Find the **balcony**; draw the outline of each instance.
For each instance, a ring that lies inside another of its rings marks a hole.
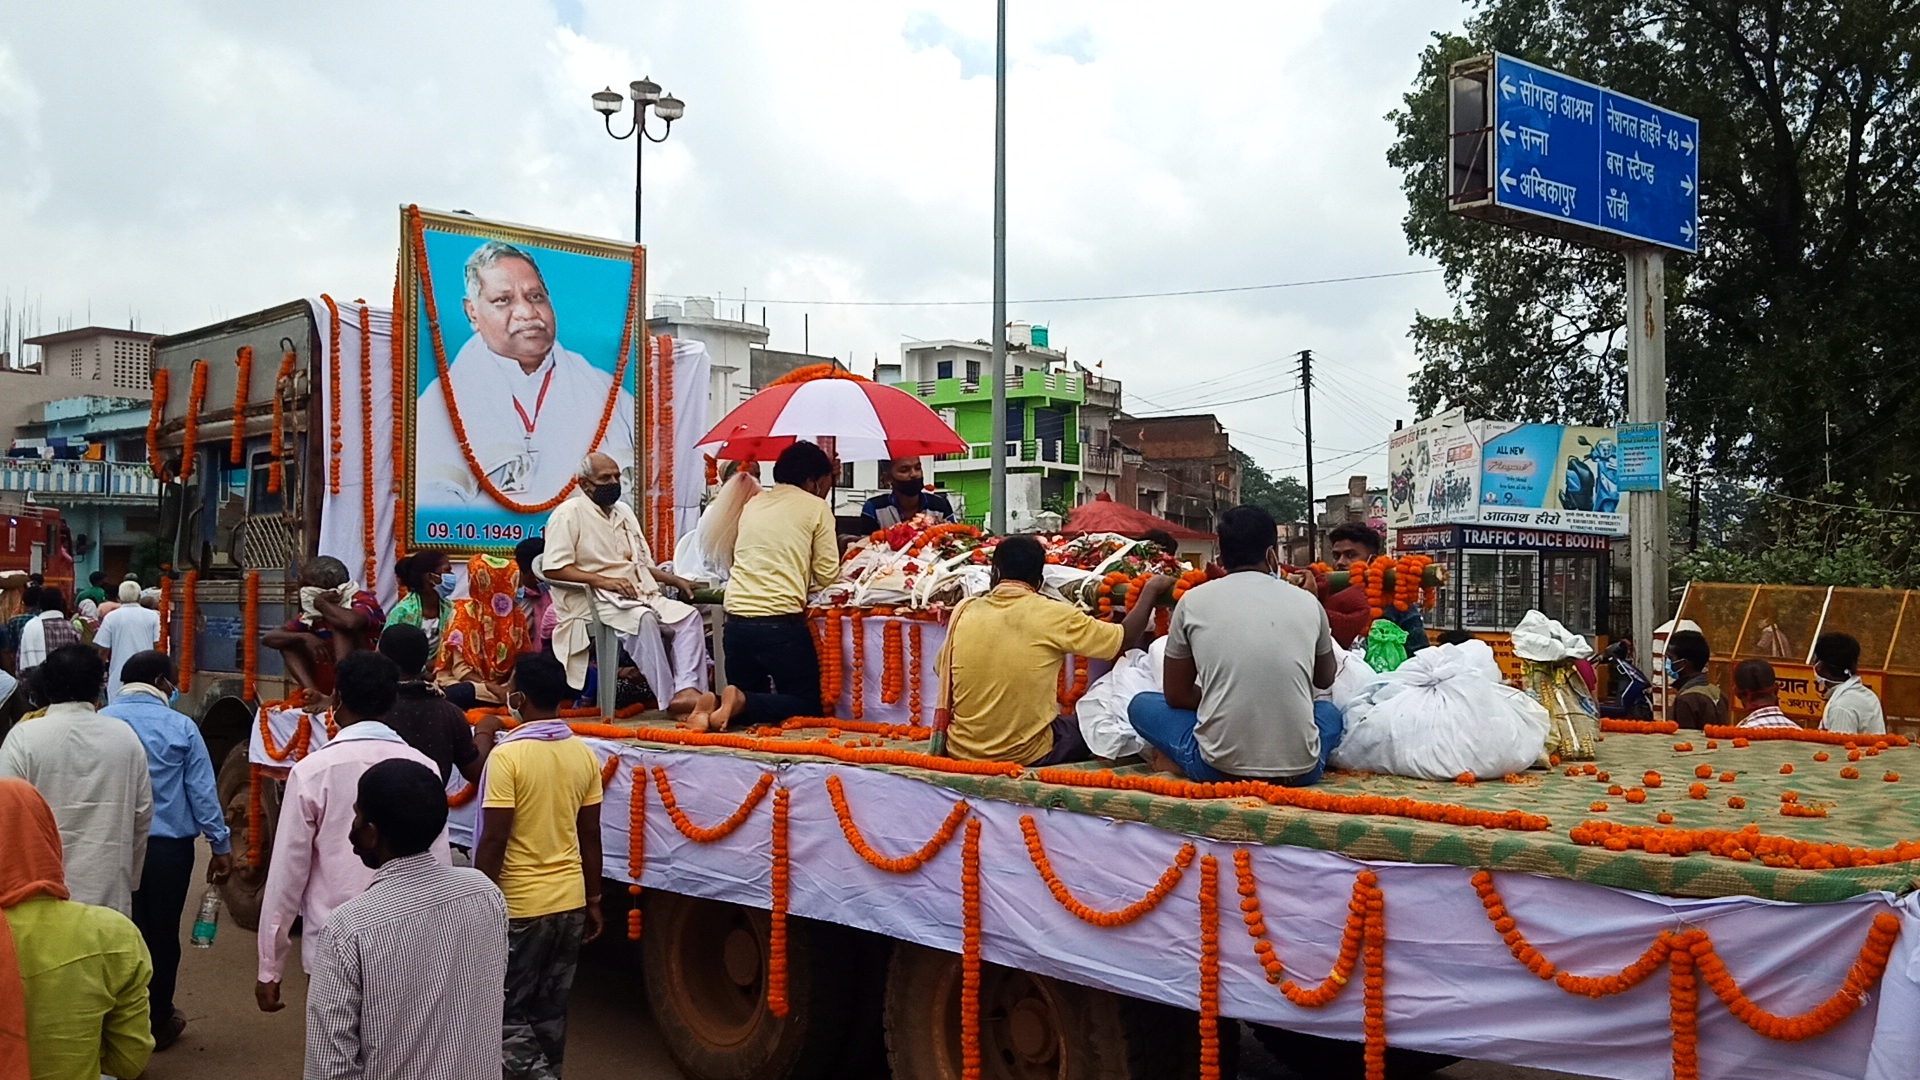
[[[1008,397],[1044,397],[1081,403],[1085,395],[1085,379],[1076,373],[1031,371],[1020,374],[1007,374],[1005,381]],[[991,395],[991,383],[984,380],[964,380],[959,377],[894,384],[915,394],[930,405],[947,405]]]
[[[1118,475],[1121,470],[1120,450],[1112,446],[1104,448],[1091,447],[1081,448],[1081,462],[1085,472],[1106,475]]]
[[[25,458],[0,458],[0,491],[33,493],[46,503],[85,500],[118,503],[147,503],[159,499],[161,486],[147,464],[75,460],[52,460]]]
[[[1028,439],[1019,441],[1009,440],[1006,445],[1006,459],[1009,466],[1045,466],[1078,470],[1081,464],[1083,450],[1079,444],[1052,440],[1043,441]],[[968,451],[941,456],[936,459],[944,468],[984,468],[990,466],[992,442],[971,443]]]

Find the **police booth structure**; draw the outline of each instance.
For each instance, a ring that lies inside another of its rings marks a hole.
[[[1609,636],[1610,579],[1612,539],[1603,535],[1505,526],[1453,524],[1402,529],[1396,535],[1396,552],[1428,554],[1445,572],[1446,583],[1438,592],[1438,610],[1427,613],[1427,626],[1433,630],[1462,629],[1482,635],[1505,634],[1531,609],[1536,609],[1591,640]]]

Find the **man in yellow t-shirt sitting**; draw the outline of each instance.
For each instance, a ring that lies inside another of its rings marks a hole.
[[[947,735],[950,754],[959,759],[1013,762],[1038,767],[1092,758],[1073,716],[1060,714],[1056,687],[1062,662],[1069,655],[1113,660],[1144,632],[1156,600],[1174,584],[1173,577],[1155,577],[1128,599],[1132,605],[1121,625],[1092,618],[1069,604],[1039,595],[1046,559],[1041,543],[1029,535],[1002,539],[993,553],[993,590],[956,608],[937,668],[951,684],[942,691],[952,717]]]
[[[573,697],[563,664],[549,653],[529,653],[517,660],[506,702],[522,724],[499,738],[488,756],[479,833],[474,852],[475,866],[500,885],[508,912],[508,962],[505,985],[503,1055],[506,1080],[533,1080],[560,1075],[564,1049],[567,1003],[581,945],[598,937],[602,929],[600,807],[603,795],[599,760],[558,716],[562,702]]]

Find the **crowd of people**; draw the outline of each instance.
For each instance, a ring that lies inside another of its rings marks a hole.
[[[703,617],[690,603],[697,583],[656,562],[610,458],[596,453],[580,464],[578,490],[510,560],[484,554],[467,560],[464,595],[447,555],[422,551],[395,568],[406,596],[388,612],[337,558],[312,557],[300,569],[299,614],[263,636],[313,709],[329,708],[336,734],[289,769],[279,804],[257,935],[257,1007],[276,1013],[297,926],[307,976],[307,1077],[554,1079],[563,1072],[568,998],[581,946],[601,934],[600,762],[560,716],[603,678],[643,684],[657,706],[699,731],[821,714],[819,658],[806,616],[809,596],[837,577],[841,546],[828,500],[839,465],[821,446],[797,441],[774,462],[770,490],[744,471],[729,478],[725,550],[704,553],[727,569],[724,671],[711,687]],[[0,742],[0,1076],[58,1080],[137,1075],[187,1027],[173,1000],[181,953],[179,929],[203,838],[211,849],[205,879],[218,884],[234,872],[232,845],[206,746],[194,721],[178,709],[178,671],[159,641],[158,592],[124,581],[111,602],[97,573],[72,618],[58,590],[30,582],[22,611],[0,633],[0,703],[22,688],[32,707]],[[1240,505],[1218,519],[1220,574],[1183,592],[1166,626],[1161,690],[1131,696],[1124,712],[1156,768],[1202,781],[1318,782],[1343,734],[1343,716],[1324,694],[1365,623],[1282,575],[1279,526],[1263,508]],[[1006,536],[993,548],[990,590],[955,607],[936,661],[935,724],[946,754],[1040,767],[1092,758],[1077,722],[1060,712],[1056,686],[1068,657],[1116,658],[1141,645],[1174,578],[1149,578],[1112,622],[1045,596],[1046,551],[1034,537]],[[1883,733],[1879,702],[1858,676],[1859,643],[1830,632],[1813,649],[1830,731]],[[1697,631],[1677,631],[1666,644],[1676,719],[1686,728],[1729,723],[1731,704],[1707,675],[1711,648]],[[1747,659],[1732,674],[1746,726],[1789,726],[1772,666]],[[902,463],[864,516],[883,523],[948,512]],[[454,846],[448,831],[448,786],[457,776],[478,786],[480,813],[471,846]],[[1379,535],[1350,525],[1333,534],[1336,567],[1379,553]],[[596,670],[591,628],[613,629],[624,654],[618,672]],[[1425,644],[1425,629],[1406,621],[1411,649]]]

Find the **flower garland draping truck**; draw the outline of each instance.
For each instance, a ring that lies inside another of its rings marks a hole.
[[[370,589],[376,587],[377,569],[377,554],[375,550],[376,524],[374,490],[373,405],[370,309],[364,300],[355,301],[359,306],[360,364],[358,381],[360,388],[360,409],[362,514],[361,518],[364,558],[362,579]]]

